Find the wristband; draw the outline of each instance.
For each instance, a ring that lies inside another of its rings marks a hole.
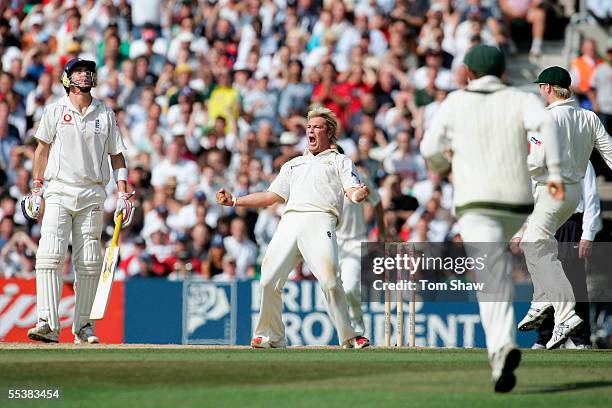
[[[119,168],[113,170],[113,175],[116,181],[126,181],[127,183],[128,177],[128,172],[127,168]]]
[[[231,206],[232,208],[236,206],[237,200],[237,196],[236,198],[233,194],[232,197],[232,204]]]

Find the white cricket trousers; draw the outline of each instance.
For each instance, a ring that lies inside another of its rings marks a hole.
[[[571,284],[564,273],[562,265],[558,258],[558,244],[554,235],[561,225],[565,223],[574,212],[579,202],[581,193],[581,186],[578,182],[573,184],[565,184],[565,199],[561,201],[554,199],[547,190],[546,185],[537,185],[534,193],[535,205],[533,213],[529,216],[521,243],[521,248],[524,253],[527,266],[533,282],[534,289],[533,302],[551,302],[555,311],[555,323],[560,324],[575,314],[575,300]]]
[[[75,334],[85,324],[92,323],[89,317],[102,265],[101,242],[100,243],[103,222],[102,207],[106,194],[103,187],[98,185],[77,187],[52,181],[44,193],[45,201],[45,208],[42,220],[41,233],[36,259],[37,311],[39,320],[46,320],[53,330],[60,330],[59,305],[61,296],[62,282],[61,274],[69,243],[72,237],[72,260],[76,270],[75,293],[75,307],[72,330]]]
[[[357,336],[350,323],[346,296],[338,272],[338,250],[335,232],[337,219],[333,214],[322,212],[288,212],[283,215],[279,223],[277,230],[268,247],[262,263],[261,279],[260,284],[262,289],[260,314],[253,336],[268,338],[270,343],[279,346],[285,345],[285,327],[282,320],[282,290],[288,275],[302,257],[318,281],[327,303],[328,312],[337,330],[339,340],[341,344]]]
[[[338,238],[339,256],[340,275],[349,306],[349,314],[354,328],[357,332],[364,333],[365,327],[364,328],[363,314],[361,300],[361,242],[368,240],[365,236],[360,239],[342,239]]]
[[[481,320],[485,334],[488,353],[489,357],[507,345],[515,346],[516,325],[513,305],[514,289],[510,274],[511,266],[510,255],[503,244],[509,242],[513,235],[523,224],[527,215],[502,212],[472,210],[460,216],[459,223],[462,238],[466,245],[467,255],[474,258],[479,257],[484,257],[485,269],[481,272],[487,276],[479,281],[485,281],[485,290],[495,292],[487,294],[479,293],[478,297]],[[481,244],[470,247],[469,242]]]

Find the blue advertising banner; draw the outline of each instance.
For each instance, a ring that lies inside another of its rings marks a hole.
[[[200,281],[171,282],[151,279],[135,279],[126,282],[125,341],[131,343],[167,343],[248,345],[259,312],[260,296],[259,281],[225,283]],[[420,346],[439,347],[485,347],[485,339],[476,303],[458,302],[417,302],[415,320],[416,345]],[[334,327],[328,315],[323,295],[315,281],[286,282],[283,294],[283,320],[286,326],[286,334],[289,345],[338,345]],[[377,302],[363,303],[365,334],[376,346],[384,343],[384,304]],[[522,347],[530,347],[535,339],[534,332],[524,333],[518,332],[517,343]],[[527,311],[529,304],[516,302],[515,313],[519,318]],[[405,339],[408,338],[409,323],[408,302],[404,306],[404,317]],[[393,308],[393,338],[397,324],[395,310]]]
[[[231,345],[236,344],[238,310],[237,293],[237,283],[220,283],[201,281],[185,281],[183,286],[182,344],[218,344]]]

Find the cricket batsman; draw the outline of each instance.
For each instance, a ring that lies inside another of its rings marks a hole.
[[[351,328],[346,297],[339,274],[338,251],[336,236],[336,227],[342,213],[344,195],[357,204],[367,198],[370,190],[361,183],[351,160],[336,150],[337,119],[331,110],[322,107],[312,109],[307,116],[307,130],[308,148],[304,154],[285,163],[267,191],[236,197],[221,188],[215,196],[220,205],[256,208],[265,207],[278,203],[285,203],[285,209],[275,234],[268,247],[262,263],[261,287],[262,291],[260,312],[251,343],[252,348],[273,348],[286,347],[285,329],[282,319],[282,291],[284,282],[299,260],[303,258],[317,279],[327,302],[329,315],[336,327],[340,344],[345,348],[363,348],[369,346],[369,340]]]
[[[36,326],[28,331],[28,337],[32,340],[55,343],[59,342],[60,320],[58,310],[61,297],[62,281],[61,273],[69,242],[72,234],[73,262],[76,271],[75,292],[75,308],[72,329],[75,344],[99,342],[89,317],[102,266],[101,235],[103,224],[102,208],[106,197],[105,187],[110,180],[109,155],[119,194],[114,218],[123,213],[122,227],[128,226],[132,219],[134,208],[130,200],[131,194],[127,192],[127,168],[122,152],[125,148],[113,111],[102,102],[92,97],[91,89],[96,86],[96,62],[77,58],[69,61],[64,68],[61,80],[67,95],[46,107],[35,135],[38,142],[34,157],[32,191],[22,199],[22,211],[31,222],[42,216],[41,236],[36,257],[37,312],[38,320]]]

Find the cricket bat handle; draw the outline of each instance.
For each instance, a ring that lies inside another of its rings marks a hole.
[[[117,247],[118,243],[119,235],[123,218],[123,214],[124,213],[120,212],[116,220],[113,234],[111,242],[111,246],[113,247]]]

